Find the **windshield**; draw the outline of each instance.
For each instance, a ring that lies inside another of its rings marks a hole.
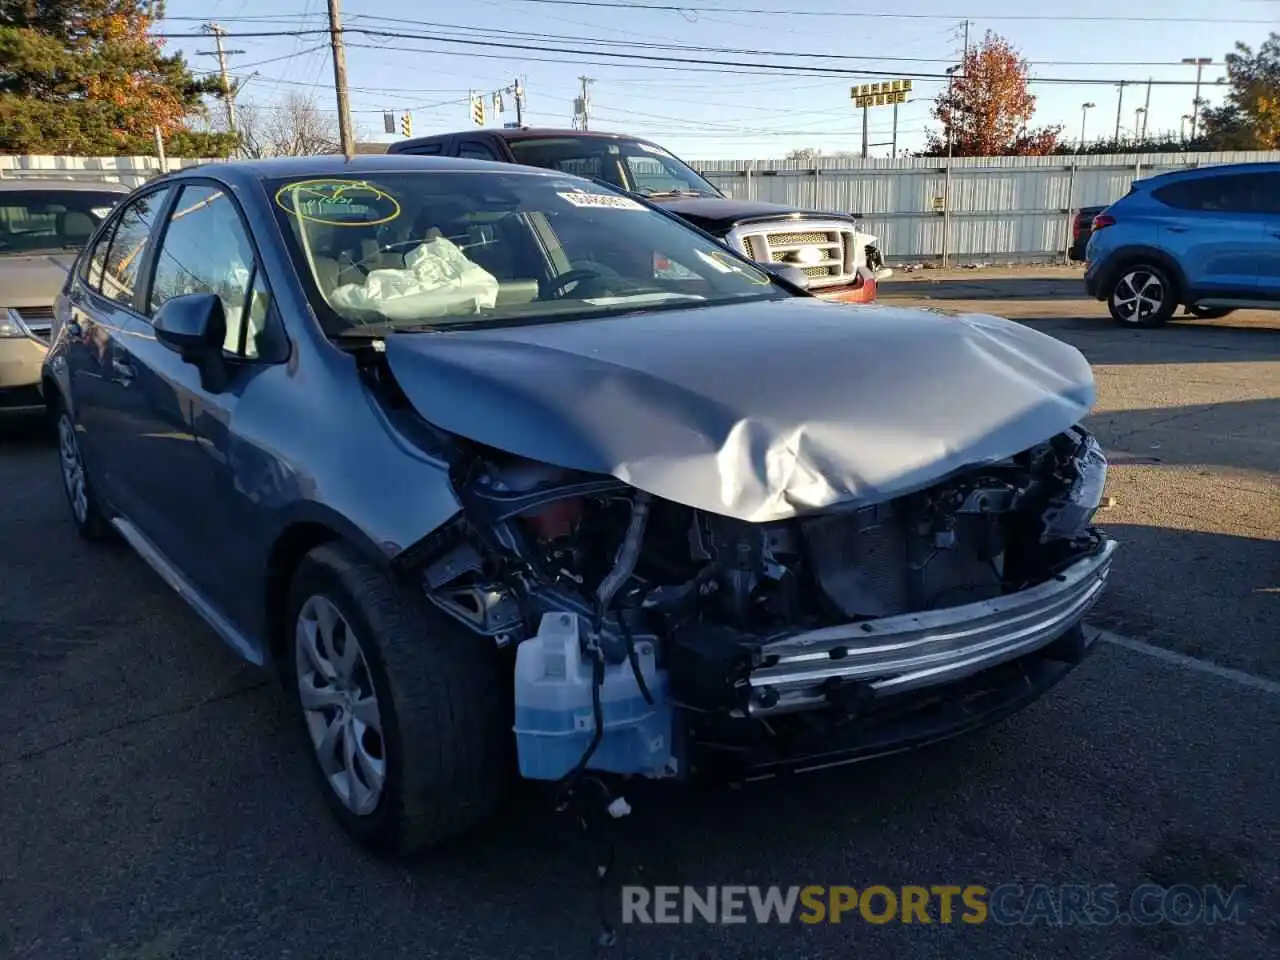
[[[49,250],[76,249],[81,247],[124,194],[105,191],[35,188],[0,191],[0,253],[25,253]]]
[[[721,196],[711,185],[684,163],[661,148],[641,141],[598,137],[567,137],[508,140],[508,146],[519,163],[602,180],[622,188],[647,196],[688,195],[714,197]]]
[[[267,184],[277,217],[304,277],[308,277],[326,310],[318,309],[330,335],[357,332],[362,328],[417,329],[451,325],[571,319],[604,314],[790,296],[760,270],[677,221],[609,188],[575,178],[513,172],[413,171],[357,179],[339,178],[275,181]]]

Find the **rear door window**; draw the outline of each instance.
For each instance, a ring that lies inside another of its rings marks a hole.
[[[1154,195],[1157,200],[1179,210],[1213,213],[1230,212],[1261,212],[1262,197],[1257,193],[1261,186],[1260,178],[1251,174],[1225,174],[1214,176],[1205,176],[1173,183],[1155,190]]]
[[[460,144],[458,155],[461,158],[495,161],[499,159],[496,153],[485,143],[475,140],[465,140]]]
[[[138,283],[157,220],[157,214],[163,207],[170,193],[168,186],[134,198],[123,210],[113,234],[102,266],[100,288],[102,295],[134,310],[138,289]],[[89,275],[93,276],[93,267],[91,263]]]

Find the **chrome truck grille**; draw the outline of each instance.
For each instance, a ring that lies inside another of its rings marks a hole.
[[[851,224],[835,221],[784,221],[746,224],[734,228],[725,238],[730,246],[757,262],[785,264],[798,267],[809,277],[811,288],[845,285],[855,282],[857,261],[854,229]]]

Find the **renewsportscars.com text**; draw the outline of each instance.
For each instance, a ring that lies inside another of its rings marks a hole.
[[[621,887],[623,924],[763,924],[790,923],[819,924],[854,922],[877,924],[928,924],[1090,926],[1171,923],[1177,925],[1243,923],[1246,889],[1184,884],[1171,886],[1141,885],[1126,893],[1116,885],[955,885],[795,886]]]

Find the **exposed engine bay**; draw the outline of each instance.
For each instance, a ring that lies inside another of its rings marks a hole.
[[[857,717],[868,700],[884,701],[900,691],[964,678],[1027,649],[1024,634],[1046,644],[1078,622],[1106,576],[1100,559],[1081,580],[1065,576],[1109,544],[1091,525],[1105,478],[1106,460],[1092,437],[1077,427],[1004,461],[983,466],[891,502],[767,523],[742,522],[652,497],[613,478],[575,473],[482,447],[454,465],[454,484],[465,507],[458,522],[437,534],[421,574],[430,601],[474,632],[516,652],[516,733],[525,776],[555,780],[576,768],[657,777],[688,773],[682,759],[691,738],[787,739],[787,726],[842,723]],[[1002,624],[1024,614],[1000,608],[1010,597],[1035,599],[1034,626],[1010,633]],[[951,641],[973,623],[977,659]],[[997,642],[1008,646],[1007,656],[992,653]]]

